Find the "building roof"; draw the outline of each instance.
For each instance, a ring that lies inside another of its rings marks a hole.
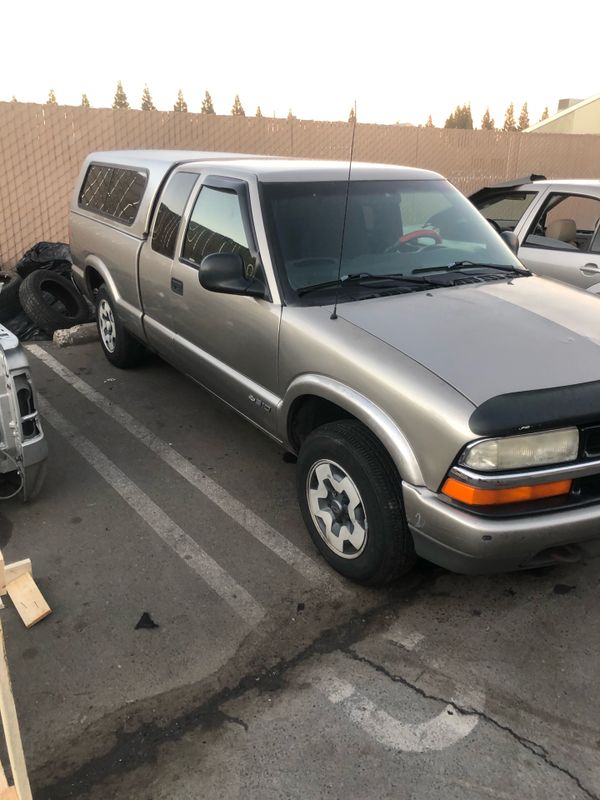
[[[523,132],[554,133],[581,133],[600,134],[600,93],[565,108],[544,120],[530,126]]]

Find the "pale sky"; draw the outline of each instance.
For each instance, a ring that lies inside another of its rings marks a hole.
[[[508,103],[514,101],[516,117],[527,99],[532,123],[538,120],[546,104],[553,114],[560,97],[583,98],[600,93],[599,47],[600,1],[572,0],[568,3],[551,0],[478,0],[348,0],[299,0],[295,2],[264,0],[226,0],[183,2],[124,0],[79,1],[61,0],[4,0],[1,14],[3,34],[0,50],[0,100],[44,102],[53,87],[59,103],[79,105],[82,91],[88,94],[92,106],[111,106],[118,79],[122,81],[131,106],[139,108],[144,83],[148,83],[156,107],[171,111],[180,87],[191,111],[199,111],[205,88],[210,91],[217,113],[228,114],[237,92],[248,116],[260,105],[264,115],[286,116],[290,108],[301,119],[345,120],[356,99],[359,122],[424,124],[429,113],[439,127],[457,104],[470,103],[476,127],[487,105],[500,126]]]

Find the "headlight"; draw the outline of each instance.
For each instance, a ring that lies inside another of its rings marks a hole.
[[[568,462],[576,459],[579,447],[579,433],[577,428],[566,428],[560,430],[484,440],[469,447],[464,451],[459,464],[481,471],[500,471]]]

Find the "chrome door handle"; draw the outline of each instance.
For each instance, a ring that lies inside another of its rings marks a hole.
[[[600,274],[600,267],[593,263],[589,263],[579,268],[579,269],[582,274],[591,276],[593,275]]]

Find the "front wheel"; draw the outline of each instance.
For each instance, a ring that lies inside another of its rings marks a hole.
[[[309,435],[300,449],[297,468],[297,493],[304,521],[315,544],[328,563],[341,574],[358,582],[370,585],[387,583],[411,569],[416,559],[413,541],[405,519],[399,476],[391,459],[376,437],[357,420],[342,420],[321,426]]]
[[[104,353],[109,362],[120,368],[128,368],[136,366],[144,359],[145,349],[125,328],[119,319],[112,298],[104,285],[98,289],[96,296],[97,324],[100,341]]]

